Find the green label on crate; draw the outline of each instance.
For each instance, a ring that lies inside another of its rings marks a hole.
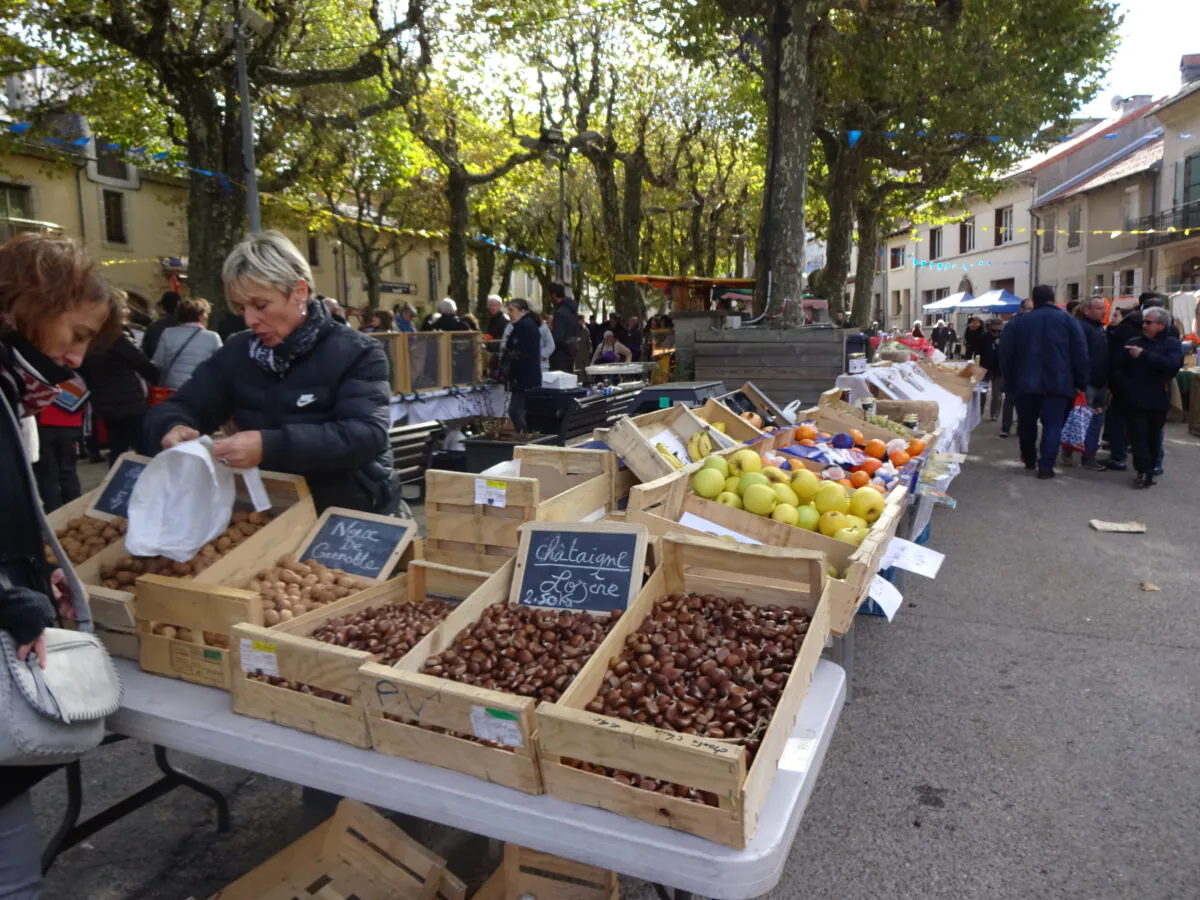
[[[211,661],[220,662],[221,658],[221,654],[220,651],[211,649],[204,649],[203,654],[204,658]]]
[[[496,718],[514,721],[518,718],[516,714],[508,711],[486,708],[487,715]]]
[[[473,732],[476,737],[520,749],[524,748],[524,741],[517,715],[510,712],[472,705],[470,715]]]

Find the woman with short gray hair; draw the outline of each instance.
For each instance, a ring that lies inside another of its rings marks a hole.
[[[1183,353],[1180,339],[1170,332],[1171,316],[1164,308],[1150,307],[1143,310],[1141,335],[1128,340],[1121,349],[1121,356],[1113,374],[1126,406],[1125,412],[1136,473],[1134,487],[1144,488],[1155,485],[1155,468],[1162,455],[1163,431],[1170,402],[1170,385],[1183,364]]]
[[[229,306],[242,314],[248,331],[232,335],[223,347],[195,369],[192,378],[172,397],[152,411],[146,428],[151,445],[166,448],[213,432],[232,419],[235,433],[213,442],[212,455],[235,468],[262,468],[305,476],[319,511],[332,505],[379,513],[393,512],[398,496],[387,437],[390,394],[388,364],[381,342],[334,321],[313,291],[312,274],[302,253],[282,234],[271,231],[245,237],[224,261],[223,276]]]

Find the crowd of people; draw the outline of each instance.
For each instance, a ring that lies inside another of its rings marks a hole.
[[[994,421],[1000,413],[1000,436],[1009,436],[1015,414],[1021,461],[1041,479],[1054,478],[1056,463],[1073,464],[1074,448],[1062,446],[1063,429],[1075,405],[1092,409],[1081,453],[1081,465],[1096,471],[1126,471],[1130,454],[1135,471],[1134,487],[1151,487],[1163,472],[1163,433],[1171,397],[1171,383],[1183,364],[1183,344],[1160,295],[1144,291],[1136,308],[1124,315],[1099,295],[1085,299],[1065,310],[1056,306],[1052,287],[1038,285],[1017,315],[1002,326],[998,320],[969,322],[965,339],[970,353],[987,370],[990,386],[990,417]],[[1109,450],[1108,460],[1097,459],[1106,437]]]

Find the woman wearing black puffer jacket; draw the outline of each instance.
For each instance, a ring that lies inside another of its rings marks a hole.
[[[20,424],[50,404],[59,393],[59,385],[72,379],[89,345],[102,338],[110,340],[119,332],[120,303],[103,280],[95,263],[72,241],[27,233],[0,246],[0,631],[16,645],[18,659],[25,660],[31,652],[45,666],[44,629],[56,624],[54,597],[58,599],[59,612],[69,617],[71,585],[83,591],[76,577],[67,578],[68,560],[54,570],[44,562],[43,537],[49,530],[41,508]],[[55,769],[47,766],[0,766],[0,897],[34,900],[41,894],[40,846],[29,789]]]
[[[146,423],[148,444],[165,448],[212,432],[231,420],[237,432],[213,442],[213,456],[236,468],[258,467],[305,477],[319,512],[331,505],[385,514],[394,512],[399,495],[387,438],[390,393],[387,360],[381,342],[334,321],[312,293],[312,275],[305,257],[281,233],[267,232],[247,237],[229,254],[222,271],[228,303],[242,312],[248,330],[232,336],[220,350],[196,368],[191,379],[167,401],[151,410]]]

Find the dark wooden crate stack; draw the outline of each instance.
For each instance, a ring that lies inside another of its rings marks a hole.
[[[731,329],[719,332],[697,333],[695,340],[695,379],[720,379],[733,384],[750,381],[783,405],[795,399],[812,404],[845,370],[844,331],[833,328],[806,328],[790,330],[752,329]]]

